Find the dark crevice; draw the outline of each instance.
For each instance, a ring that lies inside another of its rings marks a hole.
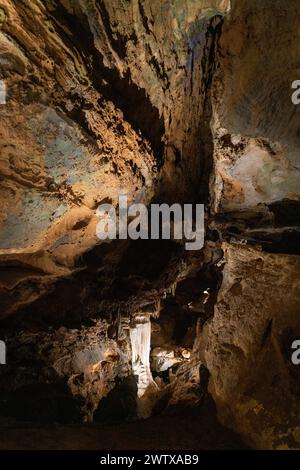
[[[296,200],[295,201],[291,200],[281,200],[283,201],[274,202],[268,206],[271,213],[273,214],[275,227],[293,227],[300,226],[300,201]]]
[[[211,96],[211,88],[215,71],[216,71],[218,65],[217,60],[217,55],[219,39],[221,35],[223,23],[223,17],[214,17],[211,21],[208,27],[206,35],[206,45],[201,63],[203,81],[204,101],[204,108],[203,115],[201,119],[201,126],[199,130],[199,139],[201,143],[200,148],[201,156],[200,154],[201,168],[199,186],[199,199],[208,204],[209,198],[209,182],[213,167],[213,152],[214,148],[213,139],[211,128],[212,111]],[[194,66],[194,55],[193,57],[193,68]]]
[[[104,28],[110,43],[113,47],[114,51],[118,54],[121,59],[124,59],[126,56],[126,41],[119,33],[113,31],[111,27],[111,23],[107,9],[105,3],[105,1],[101,0],[97,0],[96,6],[101,16]]]
[[[151,33],[148,23],[148,18],[146,14],[145,13],[144,6],[141,0],[138,0],[138,5],[140,13],[141,19],[142,19],[142,23],[146,32],[149,34]]]

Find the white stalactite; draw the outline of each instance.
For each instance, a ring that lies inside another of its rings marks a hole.
[[[151,330],[151,324],[149,316],[144,314],[135,317],[134,324],[130,329],[130,337],[132,349],[132,366],[134,375],[138,376],[138,396],[142,397],[149,386],[154,383],[151,372],[150,367]]]
[[[130,336],[132,352],[132,364],[133,374],[137,376],[138,396],[138,412],[139,416],[145,418],[150,415],[154,402],[154,395],[158,388],[152,377],[150,366],[151,333],[150,314],[142,314],[135,316],[130,329]]]

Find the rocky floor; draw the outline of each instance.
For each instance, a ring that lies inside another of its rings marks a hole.
[[[20,425],[7,425],[1,428],[0,450],[58,450],[63,449],[70,450],[74,449],[85,450],[198,450],[207,450],[246,449],[245,445],[236,434],[225,428],[218,422],[213,405],[210,401],[200,409],[183,409],[173,414],[155,416],[143,421],[137,421],[107,425],[87,425],[32,427],[27,424]]]

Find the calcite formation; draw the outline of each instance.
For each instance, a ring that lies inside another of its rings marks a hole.
[[[222,423],[238,432],[249,446],[261,449],[299,448],[299,367],[291,362],[292,342],[300,338],[299,308],[300,240],[299,108],[292,103],[292,83],[299,78],[298,24],[299,0],[45,0],[0,0],[0,331],[7,348],[7,366],[0,369],[0,415],[21,420],[50,422],[105,421],[148,416],[180,406],[204,406],[207,392],[213,397]],[[201,251],[187,253],[181,244],[165,240],[116,240],[105,244],[96,237],[97,207],[102,203],[110,203],[118,210],[118,195],[126,193],[130,202],[205,203],[206,243]]]

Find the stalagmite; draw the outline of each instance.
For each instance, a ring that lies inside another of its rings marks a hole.
[[[149,314],[143,314],[145,313],[134,316],[130,330],[130,337],[132,352],[132,364],[133,374],[137,376],[138,394],[138,408],[140,416],[145,417],[149,415],[152,407],[151,403],[152,401],[149,395],[152,395],[152,392],[156,390],[157,386],[152,377],[150,366],[151,333],[151,323]]]

